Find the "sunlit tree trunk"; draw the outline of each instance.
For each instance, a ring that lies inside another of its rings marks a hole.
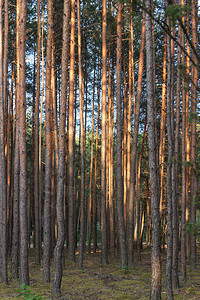
[[[178,181],[179,183],[178,176],[178,166],[179,154],[179,150],[180,142],[179,144],[180,126],[180,73],[181,53],[180,46],[178,46],[177,65],[177,74],[176,95],[176,120],[175,131],[174,152],[174,170],[175,192],[175,203],[173,203],[173,254],[172,275],[172,281],[173,287],[174,289],[178,289],[179,285],[178,270],[178,264],[179,242],[179,204]],[[178,35],[178,41],[180,44],[180,26],[179,24]]]
[[[121,83],[122,61],[122,24],[121,26],[122,18],[122,3],[118,2],[117,25],[117,84],[116,88],[117,94],[116,96],[117,100],[117,209],[118,223],[119,245],[120,249],[121,267],[122,269],[127,268],[128,263],[127,250],[125,230],[124,219],[123,193],[123,189],[122,166],[122,117],[121,94]]]
[[[129,226],[127,230],[129,243],[129,248],[131,245],[131,241],[132,237],[131,233],[133,232],[132,226],[133,228],[133,213],[134,209],[135,187],[136,173],[137,167],[136,169],[137,153],[137,147],[138,137],[139,125],[140,107],[142,91],[143,65],[144,67],[144,57],[145,35],[145,12],[143,12],[142,34],[141,37],[140,55],[139,62],[138,77],[137,96],[137,100],[134,107],[134,128],[132,144],[131,157],[131,166],[130,181],[129,198],[128,203],[129,201],[129,217],[128,215],[129,221]],[[136,205],[136,209],[137,213],[135,214],[139,213],[138,208],[139,210],[139,204],[137,201]],[[132,250],[128,249],[129,253]],[[141,249],[138,249],[138,254],[140,250]],[[129,256],[131,256],[130,253]]]
[[[159,154],[160,174],[160,217],[162,217],[162,206],[163,202],[164,184],[164,160],[165,140],[166,120],[166,79],[167,73],[166,69],[167,61],[167,53],[166,48],[167,46],[166,41],[167,37],[165,32],[164,41],[164,47],[163,66],[163,74],[162,93],[162,101],[161,114],[160,133],[160,137]]]
[[[71,29],[70,52],[70,64],[69,87],[69,140],[69,259],[72,261],[76,260],[75,259],[75,255],[74,224],[74,145],[73,122],[73,117],[74,95],[74,76],[75,54],[75,0],[71,0]]]
[[[132,105],[132,93],[133,95],[133,102],[135,106],[135,90],[134,83],[135,85],[134,72],[133,47],[133,23],[132,18],[131,18],[129,26],[130,30],[129,39],[129,98],[128,102],[127,131],[127,207],[126,205],[127,211],[126,215],[127,217],[126,227],[127,233],[127,239],[128,261],[128,265],[131,267],[133,264],[133,210],[133,201],[130,201],[129,192],[130,194],[130,188],[131,166],[131,127]],[[131,3],[132,5],[132,0]]]
[[[196,164],[196,139],[197,141],[196,132],[196,126],[197,98],[198,76],[198,68],[193,63],[192,68],[192,74],[191,79],[192,77],[191,109],[192,114],[193,114],[191,126],[191,159],[192,163],[191,182],[191,191],[190,222],[195,225],[196,223],[196,211],[195,198],[197,194],[197,177],[195,172],[197,167]],[[192,0],[192,42],[194,46],[197,52],[198,40],[198,5],[197,0]],[[196,268],[196,254],[197,256],[196,237],[192,231],[191,238],[190,263],[192,269]],[[192,55],[193,61],[198,65],[198,60],[193,50]]]
[[[106,0],[103,0],[102,24],[102,118],[101,122],[102,126],[101,141],[101,220],[102,242],[102,264],[105,265],[108,263],[108,255],[107,234],[107,230],[106,209],[106,120],[107,116],[106,105],[106,98],[107,76],[107,56],[106,33],[106,28],[107,24],[106,17]]]
[[[147,103],[148,125],[148,133],[149,155],[149,161],[150,183],[151,211],[152,215],[152,249],[151,253],[152,275],[151,290],[151,294],[150,298],[153,300],[161,299],[161,271],[160,248],[160,221],[159,208],[158,171],[158,167],[156,163],[157,158],[156,157],[155,130],[155,122],[154,95],[154,88],[152,79],[153,77],[153,48],[151,15],[147,12],[151,12],[151,0],[146,0],[146,11],[147,9],[145,25],[146,29],[146,38],[147,76]]]

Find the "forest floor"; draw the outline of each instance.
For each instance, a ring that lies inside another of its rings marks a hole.
[[[67,262],[63,272],[62,289],[62,296],[58,299],[62,300],[67,299],[75,299],[79,300],[86,299],[117,299],[121,300],[126,299],[149,299],[151,282],[150,248],[142,250],[141,257],[141,262],[136,261],[133,269],[125,270],[120,270],[119,257],[110,260],[108,266],[102,267],[101,263],[101,253],[92,254],[84,256],[84,269],[80,270],[77,263],[72,264]],[[10,279],[7,287],[0,283],[0,299],[56,299],[51,297],[51,283],[45,285],[42,281],[42,266],[37,266],[34,261],[34,252],[32,248],[30,251],[30,294],[35,295],[39,294],[41,297],[26,298],[22,297],[18,298],[19,292],[16,291],[19,287],[19,282],[11,282]],[[183,283],[180,275],[180,289],[175,294],[175,299],[200,299],[200,257],[198,257],[197,269],[192,272],[187,267],[187,282]],[[165,265],[166,251],[162,256],[162,299],[166,299],[165,284]],[[52,277],[53,275],[53,260],[52,262]]]

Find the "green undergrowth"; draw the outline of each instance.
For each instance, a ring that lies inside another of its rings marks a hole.
[[[91,254],[84,257],[84,266],[83,270],[80,270],[77,263],[69,263],[66,259],[66,264],[63,271],[62,290],[62,296],[58,299],[63,300],[75,299],[79,300],[84,299],[117,299],[121,300],[126,299],[149,299],[151,284],[151,275],[150,252],[149,248],[142,251],[142,257],[141,262],[137,262],[137,258],[135,258],[135,263],[133,268],[125,270],[120,270],[120,262],[118,254],[114,259],[110,258],[109,264],[103,268],[101,264],[101,253]],[[42,266],[37,266],[34,261],[34,253],[31,248],[29,261],[30,265],[30,287],[23,288],[19,286],[19,282],[12,282],[9,275],[9,284],[6,286],[0,283],[0,299],[29,299],[27,300],[51,299],[56,300],[51,295],[51,283],[45,284],[42,281]],[[174,293],[174,299],[200,299],[200,265],[197,265],[197,269],[191,272],[189,266],[187,269],[187,276],[188,280],[185,284],[182,280],[180,275],[180,289]],[[166,300],[165,283],[165,260],[166,252],[162,256],[162,300]],[[53,266],[51,269],[51,274],[53,279]]]

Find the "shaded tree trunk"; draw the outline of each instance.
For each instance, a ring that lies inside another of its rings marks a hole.
[[[40,13],[41,7],[41,0],[38,0],[37,9],[37,16],[38,20],[37,29],[37,72],[36,93],[35,114],[35,150],[34,148],[35,154],[34,175],[34,195],[35,217],[35,256],[36,264],[40,264],[40,257],[41,253],[40,252],[41,248],[40,243],[40,226],[41,226],[40,222],[39,205],[40,207],[39,198],[39,113],[40,91],[40,69],[41,47],[41,11]]]
[[[84,137],[85,139],[84,124],[84,113],[83,115],[84,94],[83,77],[82,70],[81,49],[81,38],[80,17],[80,4],[79,0],[77,2],[78,29],[78,47],[79,69],[79,98],[80,120],[80,127],[81,159],[81,187],[80,202],[81,218],[80,239],[80,245],[79,262],[79,266],[82,270],[83,266],[83,258],[84,244],[85,222],[85,152],[85,144]],[[90,215],[87,216],[91,218],[91,206],[90,209]],[[92,146],[93,148],[93,143]]]
[[[2,11],[3,7],[3,1],[1,0],[0,3],[0,196],[0,224],[1,236],[0,241],[1,243],[0,256],[2,283],[6,284],[8,283],[7,270],[7,192],[6,168],[5,153],[5,148],[4,131],[5,133],[4,124],[5,119],[4,112],[4,104],[5,98],[3,94],[5,81],[3,76],[6,76],[6,74],[3,74],[3,15]]]
[[[154,88],[152,79],[153,77],[153,48],[151,15],[147,12],[151,12],[151,0],[146,0],[146,10],[147,10],[145,23],[146,31],[146,46],[147,68],[147,105],[148,127],[149,160],[150,184],[151,209],[152,215],[152,250],[151,255],[152,271],[151,294],[150,298],[153,300],[161,299],[161,270],[160,247],[160,223],[159,208],[158,173],[158,167],[156,163],[157,158],[156,157],[155,127],[155,122],[154,95]]]
[[[22,284],[29,285],[29,278],[28,255],[28,235],[27,196],[27,185],[26,162],[26,97],[25,74],[25,47],[26,25],[26,0],[20,0],[19,25],[19,141],[20,147],[19,151],[20,159],[20,177],[19,200],[20,230],[20,283]]]
[[[43,282],[50,282],[50,269],[51,247],[51,196],[52,160],[52,126],[51,122],[52,112],[51,98],[52,100],[51,85],[51,73],[52,47],[53,27],[52,29],[53,23],[53,0],[48,0],[47,6],[48,12],[48,21],[47,38],[46,61],[46,94],[45,109],[46,131],[46,143],[45,166],[45,188],[44,211],[44,236],[43,273]]]
[[[60,111],[59,134],[58,162],[58,182],[57,191],[56,212],[58,228],[58,233],[56,246],[54,252],[54,276],[52,290],[52,294],[59,296],[61,292],[62,272],[62,259],[64,247],[65,232],[64,223],[64,195],[65,171],[65,145],[66,141],[65,137],[66,121],[66,102],[67,98],[68,68],[69,46],[69,30],[70,8],[70,0],[64,0],[63,21],[63,37],[62,48],[61,77],[61,96]]]

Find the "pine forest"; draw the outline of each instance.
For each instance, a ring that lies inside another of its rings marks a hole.
[[[200,0],[44,0],[0,0],[0,279],[0,299],[147,299],[200,299],[200,93]]]

